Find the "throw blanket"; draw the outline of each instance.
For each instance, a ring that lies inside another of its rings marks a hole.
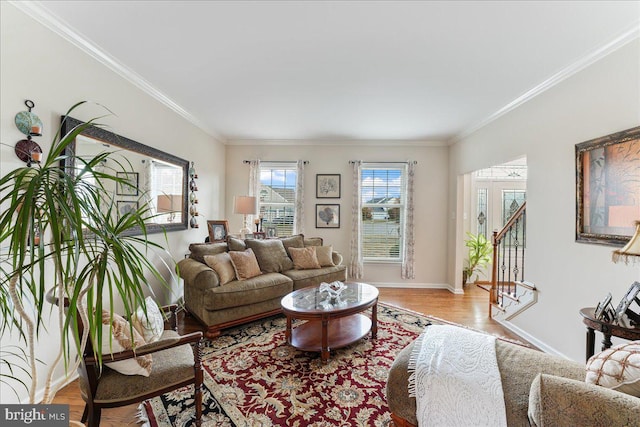
[[[490,426],[495,427],[506,426],[506,413],[500,375],[497,364],[495,349],[495,337],[459,327],[446,325],[430,325],[417,340],[409,364],[409,396],[416,397],[418,425],[430,427],[437,426]]]

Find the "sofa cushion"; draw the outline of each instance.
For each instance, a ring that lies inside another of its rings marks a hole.
[[[244,240],[230,236],[227,237],[227,242],[228,250],[231,251],[243,251],[247,248]]]
[[[212,288],[208,289],[204,294],[203,302],[205,310],[220,310],[235,307],[240,307],[259,303],[276,298],[281,298],[293,290],[293,284],[291,279],[279,273],[266,273],[247,280],[239,280],[233,281],[224,286]]]
[[[333,257],[333,251],[331,246],[316,246],[315,248],[316,252],[316,256],[321,267],[325,267],[334,266]]]
[[[323,267],[318,269],[298,270],[295,269],[283,272],[281,273],[294,280],[294,290],[310,286],[319,286],[320,283],[325,282],[330,283],[334,281],[346,281],[346,266],[342,265],[341,266]]]
[[[323,239],[320,237],[313,237],[311,238],[304,238],[304,245],[305,247],[314,246],[322,246],[323,244]]]
[[[190,255],[189,257],[202,263],[205,263],[204,258],[205,255],[214,255],[228,251],[227,250],[227,243],[193,243],[189,245]]]
[[[279,239],[283,244],[288,255],[290,256],[289,249],[290,248],[292,247],[297,248],[303,248],[304,246],[304,236],[301,234],[297,235],[287,237],[283,237]]]
[[[208,255],[204,257],[205,263],[210,267],[218,274],[220,285],[224,285],[236,278],[235,270],[231,260],[231,256],[226,252],[220,254],[214,255]]]
[[[244,251],[233,251],[229,252],[236,276],[238,280],[246,280],[261,274],[260,268],[252,249],[248,249]]]
[[[131,359],[107,363],[110,354],[128,350],[136,349],[146,344],[142,336],[134,329],[130,325],[123,317],[115,313],[111,315],[108,311],[102,310],[102,357],[105,365],[124,375],[141,375],[147,377],[150,375],[152,367],[152,356],[149,354]]]
[[[293,268],[293,263],[289,257],[281,240],[276,239],[262,240],[250,239],[246,241],[247,247],[253,250],[261,271],[265,273],[282,272]]]
[[[586,382],[592,384],[598,385],[609,388],[638,397],[640,397],[640,341],[634,341],[617,345],[596,354],[589,359],[586,366]]]
[[[294,268],[300,270],[312,269],[316,269],[321,268],[320,264],[317,259],[315,247],[309,247],[305,248],[290,248],[290,253],[293,260]]]

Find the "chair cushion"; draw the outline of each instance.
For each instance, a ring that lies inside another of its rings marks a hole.
[[[178,347],[169,349],[154,353],[154,365],[152,373],[147,377],[123,375],[111,369],[105,368],[102,373],[96,393],[95,401],[99,403],[115,402],[142,397],[157,390],[168,389],[172,386],[194,378],[194,359],[192,347],[188,344]],[[180,336],[174,331],[166,330],[159,341],[176,339]]]
[[[306,248],[290,248],[290,253],[293,260],[294,268],[299,270],[312,269],[317,269],[321,267],[316,255],[316,247],[308,247]]]
[[[255,255],[261,271],[265,273],[282,272],[293,268],[293,264],[286,251],[282,241],[277,239],[261,240],[252,240],[250,239],[245,242],[248,248],[252,249]]]
[[[131,317],[131,322],[134,328],[143,338],[146,343],[151,343],[160,339],[164,330],[164,317],[160,309],[155,301],[152,297],[148,296],[145,299],[146,314],[143,307],[138,307]]]
[[[215,255],[208,255],[204,257],[205,263],[210,267],[218,274],[220,285],[224,285],[230,282],[236,278],[236,274],[229,253],[226,252]]]
[[[130,325],[123,317],[117,314],[110,315],[109,311],[103,310],[102,315],[102,355],[105,365],[125,375],[140,375],[148,377],[150,375],[152,367],[152,355],[146,355],[127,360],[106,363],[109,359],[111,353],[134,349],[140,347],[145,344],[143,337],[134,329]]]
[[[238,280],[246,280],[261,274],[260,268],[254,253],[250,248],[244,251],[233,251],[229,252],[234,269]]]
[[[586,382],[592,384],[598,385],[629,394],[640,398],[640,341],[634,341],[617,345],[596,354],[589,359],[586,366]]]

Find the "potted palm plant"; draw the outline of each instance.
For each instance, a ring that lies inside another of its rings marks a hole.
[[[90,158],[74,158],[77,167],[72,170],[60,166],[62,160],[72,155],[65,150],[88,126],[101,126],[93,119],[74,128],[66,135],[57,133],[47,156],[37,165],[12,170],[0,178],[0,245],[2,249],[0,261],[0,331],[17,330],[25,345],[25,357],[31,377],[30,403],[35,403],[35,391],[37,385],[35,343],[42,331],[52,308],[46,300],[67,301],[67,306],[58,303],[57,322],[61,336],[60,353],[48,371],[43,403],[50,403],[55,393],[51,387],[53,371],[62,360],[68,373],[73,349],[82,353],[88,339],[92,339],[94,349],[102,348],[102,318],[103,308],[113,314],[113,301],[121,301],[127,317],[140,306],[145,307],[144,299],[150,277],[155,277],[161,284],[166,282],[153,263],[150,251],[163,250],[161,246],[147,239],[145,221],[151,214],[148,204],[140,203],[138,208],[118,216],[112,189],[119,183],[126,184],[114,171],[99,167],[104,159],[112,157],[113,153],[105,152]],[[21,354],[16,351],[0,355],[8,373],[0,382],[20,381],[12,369],[18,365],[15,358]],[[129,234],[133,228],[141,231],[136,237]],[[83,103],[78,103],[70,109],[67,116]],[[79,317],[83,328],[75,322]],[[25,309],[25,302],[34,308]],[[55,327],[49,323],[46,328]]]
[[[476,272],[482,272],[485,267],[491,262],[491,256],[493,249],[492,245],[483,234],[474,234],[470,232],[466,232],[468,237],[465,241],[465,245],[468,249],[468,257],[466,261],[466,265],[463,269],[463,285],[466,285]],[[477,281],[477,275],[475,280]]]

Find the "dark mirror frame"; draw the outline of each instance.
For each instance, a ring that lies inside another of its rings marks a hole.
[[[183,159],[149,146],[140,143],[125,137],[95,126],[90,126],[82,132],[82,135],[101,141],[105,142],[116,147],[160,160],[177,166],[181,168],[183,172],[182,187],[182,221],[177,223],[166,223],[162,224],[150,223],[146,225],[146,233],[158,233],[167,231],[184,230],[188,228],[188,174],[189,162]],[[69,116],[61,116],[62,123],[61,132],[64,136],[77,126],[85,123]],[[68,169],[73,169],[73,153],[75,153],[76,145],[74,140],[65,150],[65,159],[61,161],[61,167]],[[130,235],[136,235],[142,233],[133,231]]]

